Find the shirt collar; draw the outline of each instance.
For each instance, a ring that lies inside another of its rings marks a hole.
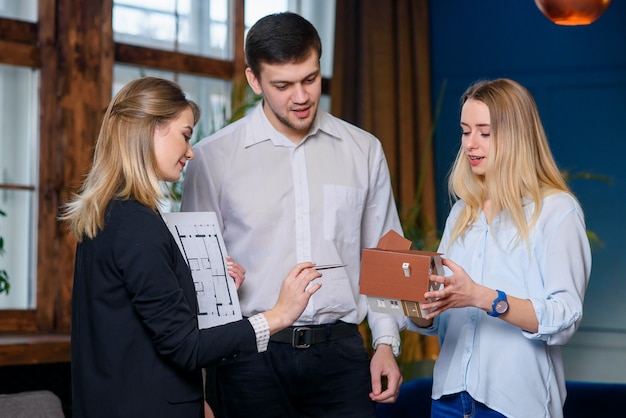
[[[246,148],[268,140],[272,141],[275,146],[282,146],[295,147],[295,144],[273,127],[267,118],[263,110],[263,101],[260,102],[249,115],[251,122],[249,126],[249,134],[245,139],[244,144]],[[319,132],[323,132],[333,138],[340,140],[339,133],[335,124],[329,114],[322,109],[318,107],[317,114],[310,131],[300,144],[304,143],[311,137],[316,136]]]

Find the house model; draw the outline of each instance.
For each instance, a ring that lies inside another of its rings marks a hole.
[[[411,242],[391,229],[380,239],[377,248],[362,249],[360,285],[360,293],[368,296],[368,302],[372,311],[423,318],[425,313],[420,306],[427,301],[424,297],[425,292],[438,289],[438,284],[431,282],[429,278],[430,274],[444,275],[444,270],[441,261],[441,254],[433,252],[410,250]]]

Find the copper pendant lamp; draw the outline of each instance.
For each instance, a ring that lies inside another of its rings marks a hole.
[[[569,26],[586,25],[591,24],[603,14],[610,4],[612,0],[534,0],[540,11],[549,19],[556,24]]]

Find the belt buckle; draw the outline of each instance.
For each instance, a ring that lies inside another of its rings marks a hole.
[[[292,335],[292,346],[295,348],[301,348],[301,349],[310,347],[310,344],[303,341],[306,340],[307,331],[309,331],[312,329],[308,327],[294,327]]]

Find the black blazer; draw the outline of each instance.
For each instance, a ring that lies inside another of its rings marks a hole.
[[[203,393],[201,368],[236,361],[240,355],[257,353],[254,330],[247,319],[200,331],[197,322],[197,302],[191,273],[174,240],[160,215],[133,200],[112,202],[107,209],[104,229],[93,239],[86,239],[77,246],[72,303],[72,408],[74,417],[173,417],[203,417]]]

